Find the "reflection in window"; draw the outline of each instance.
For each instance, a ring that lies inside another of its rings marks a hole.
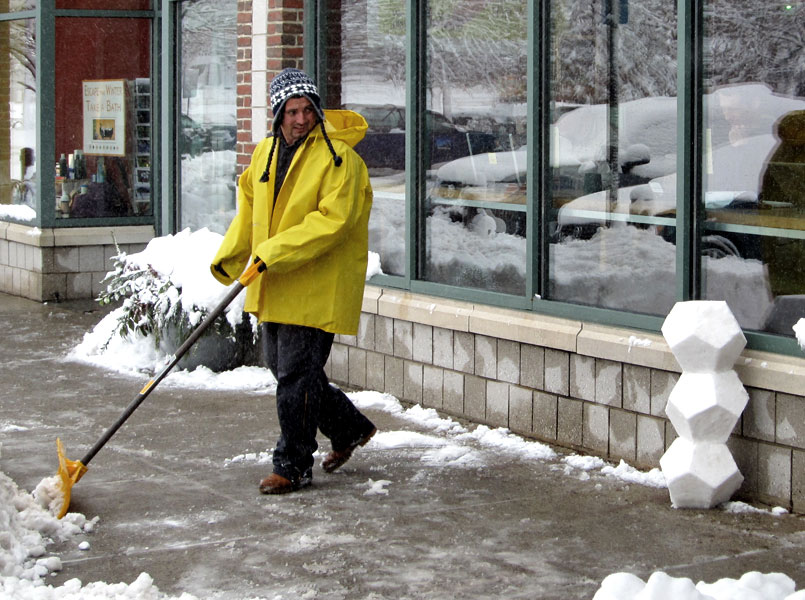
[[[702,297],[726,301],[743,327],[792,336],[792,327],[805,312],[805,183],[805,84],[800,66],[792,58],[805,52],[805,6],[798,3],[770,3],[759,0],[721,1],[705,3],[705,120],[703,132],[703,231],[701,239],[703,284]]]
[[[0,22],[0,39],[8,57],[0,63],[0,81],[3,85],[2,96],[8,100],[0,104],[0,215],[28,221],[35,218],[36,187],[35,182],[36,124],[35,25],[33,19]]]
[[[550,148],[551,198],[547,200],[551,231],[549,297],[555,299],[595,306],[664,315],[675,302],[675,253],[674,242],[676,194],[676,16],[675,3],[653,0],[643,2],[551,0],[551,129],[548,139]]]
[[[56,22],[55,57],[55,157],[46,157],[45,164],[56,164],[56,206],[42,210],[54,210],[58,218],[95,218],[121,217],[151,214],[150,166],[153,149],[151,145],[150,21],[146,19],[57,18]]]
[[[429,1],[427,15],[427,109],[424,137],[427,197],[420,210],[424,223],[424,239],[420,244],[420,276],[429,281],[514,294],[525,293],[526,261],[526,161],[527,105],[527,2],[523,0],[498,0],[481,3],[462,3],[446,1]]]
[[[406,271],[405,256],[406,215],[405,204],[405,76],[405,16],[398,1],[391,0],[360,0],[352,2],[330,2],[329,33],[333,37],[327,43],[342,48],[340,63],[333,61],[328,64],[328,97],[324,99],[325,108],[343,107],[358,112],[367,120],[369,128],[365,137],[354,148],[368,166],[374,197],[369,226],[369,250],[379,254],[382,272],[391,275],[404,275]]]
[[[9,0],[1,4],[0,5],[0,12],[16,12],[35,9],[37,5],[37,0]]]
[[[215,232],[224,233],[236,212],[236,142],[237,126],[236,115],[237,8],[235,0],[196,0],[181,3],[182,40],[180,117],[177,126],[177,142],[181,163],[179,229],[189,228],[195,230],[206,227]]]

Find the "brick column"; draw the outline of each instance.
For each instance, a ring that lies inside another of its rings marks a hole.
[[[237,110],[236,114],[237,122],[237,173],[241,173],[249,163],[249,158],[254,149],[255,145],[252,139],[252,126],[251,117],[252,95],[252,0],[239,0],[237,20],[238,25],[237,56]]]
[[[248,165],[252,153],[257,143],[270,128],[270,108],[268,100],[268,87],[273,77],[286,67],[303,68],[303,55],[304,43],[303,36],[304,0],[239,0],[238,5],[238,38],[237,77],[238,173]]]

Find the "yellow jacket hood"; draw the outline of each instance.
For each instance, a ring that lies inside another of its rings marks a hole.
[[[325,127],[328,136],[332,139],[338,139],[353,147],[362,140],[368,129],[368,124],[363,116],[353,111],[345,110],[325,110]],[[317,126],[310,135],[314,135],[320,131]]]

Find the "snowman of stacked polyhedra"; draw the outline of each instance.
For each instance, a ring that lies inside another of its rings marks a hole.
[[[748,395],[733,367],[747,342],[739,325],[725,302],[717,301],[691,301],[677,303],[668,315],[662,327],[662,333],[682,369],[681,376],[671,393],[665,411],[679,436],[660,459],[661,468],[667,482],[673,507],[681,508],[710,508],[727,501],[740,486],[743,478],[726,444],[728,439],[748,401]]]

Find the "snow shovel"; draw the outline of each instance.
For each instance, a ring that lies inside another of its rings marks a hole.
[[[202,322],[188,337],[160,373],[150,380],[146,384],[117,420],[101,437],[80,461],[67,459],[64,454],[64,449],[60,439],[57,439],[57,449],[59,464],[55,489],[50,492],[53,497],[50,503],[50,510],[60,519],[66,514],[70,503],[71,489],[87,471],[87,465],[97,453],[101,449],[155,388],[168,374],[205,331],[240,293],[247,286],[267,267],[258,257],[253,264],[244,272],[226,296],[207,316]],[[56,503],[61,499],[61,507],[56,511]]]

